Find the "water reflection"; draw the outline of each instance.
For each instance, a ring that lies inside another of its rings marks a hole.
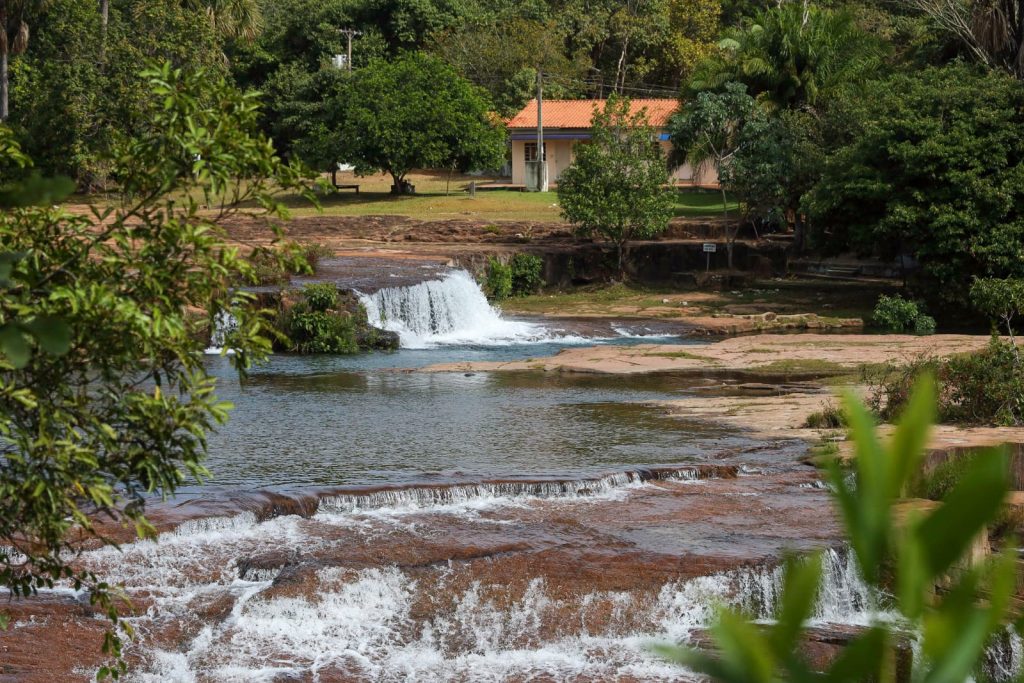
[[[208,358],[210,372],[220,377],[218,395],[236,405],[229,423],[211,438],[208,465],[214,475],[211,486],[240,488],[448,481],[517,476],[588,476],[622,466],[683,463],[713,457],[713,451],[744,446],[749,441],[724,429],[667,418],[641,404],[674,397],[700,380],[667,377],[622,378],[534,373],[455,373],[433,374],[373,369],[383,358],[405,362],[418,359],[418,352],[403,351],[389,356],[373,355],[344,358],[278,356],[240,384],[223,358]],[[452,352],[429,351],[433,363]]]

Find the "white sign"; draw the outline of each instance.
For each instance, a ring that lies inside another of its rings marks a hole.
[[[703,243],[703,252],[708,253],[715,253],[717,249],[717,245],[713,243]]]

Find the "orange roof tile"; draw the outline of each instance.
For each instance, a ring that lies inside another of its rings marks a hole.
[[[586,99],[582,100],[543,100],[543,126],[553,128],[590,128],[595,108],[604,109],[606,99]],[[658,128],[665,126],[669,118],[676,110],[679,104],[675,99],[630,99],[631,111],[637,111],[643,108],[647,109],[647,117],[652,126]],[[534,98],[517,114],[506,122],[507,128],[535,128],[537,124],[537,102]]]

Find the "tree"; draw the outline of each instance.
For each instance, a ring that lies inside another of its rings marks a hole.
[[[606,103],[604,110],[595,110],[592,121],[592,137],[590,143],[580,143],[575,150],[575,160],[559,177],[558,196],[563,216],[574,225],[578,236],[598,235],[616,244],[618,274],[625,275],[624,248],[629,240],[656,236],[665,230],[671,217],[671,197],[665,187],[668,183],[668,170],[654,131],[649,124],[645,110],[631,111],[630,99],[613,96]]]
[[[1024,8],[1018,0],[980,0],[973,2],[966,0],[904,0],[905,4],[923,13],[945,34],[957,41],[975,61],[986,66],[1005,69],[1019,79],[1024,79]]]
[[[47,0],[45,7],[26,15],[33,29],[32,48],[12,64],[10,124],[35,168],[46,175],[70,175],[85,192],[105,184],[109,170],[109,153],[116,132],[135,133],[141,119],[138,115],[148,95],[139,85],[138,66],[152,60],[220,72],[225,70],[219,42],[204,14],[183,8],[180,0],[127,0],[111,5],[105,42],[95,0]]]
[[[741,84],[731,83],[726,85],[723,93],[702,92],[688,102],[669,120],[669,133],[673,148],[671,160],[676,167],[687,162],[698,168],[710,163],[714,165],[718,174],[724,214],[728,220],[728,201],[727,192],[733,189],[734,178],[731,167],[734,158],[746,143],[757,136],[743,136],[744,128],[749,125],[761,125],[760,121],[766,116]],[[735,221],[730,223],[727,238],[727,261],[729,270],[733,270],[733,255],[739,224]]]
[[[58,183],[59,196],[37,177],[0,194],[0,269],[0,582],[18,598],[61,580],[89,589],[90,601],[116,623],[119,615],[111,586],[73,563],[83,541],[109,542],[110,525],[127,525],[143,536],[153,532],[144,515],[147,497],[171,495],[186,479],[202,478],[207,432],[226,419],[229,406],[219,401],[201,360],[206,335],[218,317],[229,313],[239,322],[229,341],[240,373],[270,350],[271,338],[254,298],[235,286],[254,277],[253,270],[225,240],[218,223],[246,202],[279,217],[284,211],[271,194],[279,190],[304,190],[300,170],[283,164],[257,128],[258,107],[254,93],[244,94],[209,72],[180,72],[167,65],[143,73],[149,97],[139,135],[119,141],[113,163],[123,199],[119,205],[72,213],[54,205],[72,186]],[[5,161],[26,162],[4,128],[0,128],[0,153]],[[116,658],[121,644],[116,631],[109,632],[104,648]],[[201,204],[220,207],[216,214],[200,213]]]
[[[737,82],[746,85],[749,94],[778,108],[814,107],[821,99],[852,83],[859,83],[877,74],[882,65],[883,47],[880,42],[859,28],[850,13],[816,8],[806,3],[788,2],[761,13],[754,22],[742,29],[729,32],[719,45],[721,49],[698,67],[689,85],[690,92],[721,91],[729,83]]]
[[[806,232],[806,218],[801,206],[802,198],[819,179],[824,162],[825,145],[821,133],[821,123],[818,118],[802,111],[785,110],[771,115],[760,114],[745,121],[738,134],[736,153],[726,166],[720,178],[738,200],[743,214],[753,222],[764,221],[785,226],[792,229],[794,236],[792,251],[797,254],[802,251]]]
[[[21,54],[27,49],[29,38],[29,26],[26,20],[28,14],[44,5],[46,0],[0,0],[0,121],[6,121],[9,116],[9,65],[10,57]]]
[[[915,280],[921,295],[934,302],[965,305],[973,277],[1024,277],[1024,140],[1019,132],[1024,124],[1024,90],[1014,78],[997,72],[980,73],[974,66],[954,65],[896,76],[876,83],[847,104],[852,109],[850,140],[828,158],[821,178],[804,202],[815,223],[814,237],[821,248],[833,253],[849,250],[890,259],[903,255],[914,256],[921,266]]]
[[[216,33],[226,40],[239,39],[251,42],[256,38],[262,26],[261,6],[258,0],[184,0],[185,6],[191,9],[205,14]]]
[[[522,18],[514,18],[506,20],[496,19],[492,22],[461,26],[435,36],[431,50],[454,67],[467,79],[488,91],[499,112],[508,117],[519,111],[535,94],[537,68],[542,69],[545,80],[545,98],[557,99],[578,97],[588,89],[582,79],[587,75],[591,62],[580,54],[571,58],[565,54],[565,38],[555,21],[544,22]]]
[[[499,166],[504,157],[505,130],[491,113],[486,96],[440,60],[422,53],[407,53],[391,62],[381,60],[355,72],[347,84],[328,106],[326,126],[336,131],[338,141],[337,160],[353,164],[357,173],[387,172],[394,178],[393,192],[402,193],[412,191],[404,177],[414,168],[432,168],[466,170]]]
[[[907,496],[919,474],[935,409],[935,382],[926,376],[918,384],[889,444],[880,444],[872,417],[854,398],[846,397],[845,408],[855,446],[854,484],[837,461],[829,464],[829,479],[857,567],[872,591],[873,609],[881,613],[845,646],[825,672],[815,672],[804,653],[806,622],[812,617],[822,577],[821,554],[787,560],[777,619],[768,625],[754,624],[734,610],[723,610],[710,633],[718,655],[668,645],[658,649],[663,655],[722,683],[773,683],[777,681],[851,683],[898,680],[894,657],[901,641],[914,643],[914,659],[909,681],[967,681],[977,676],[990,640],[1009,628],[1022,629],[1013,600],[1017,578],[1015,548],[1011,543],[992,560],[970,563],[971,545],[1001,516],[1010,486],[1009,465],[1005,449],[986,450],[965,461],[962,475],[937,507],[901,515],[895,503]]]

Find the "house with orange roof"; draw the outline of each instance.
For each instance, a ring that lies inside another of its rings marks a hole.
[[[606,99],[585,99],[581,100],[543,100],[542,105],[543,138],[548,181],[553,184],[574,159],[576,145],[587,143],[591,137],[591,122],[595,110],[604,110]],[[523,109],[506,122],[511,141],[512,185],[526,185],[526,163],[538,161],[537,138],[537,100],[533,99]],[[675,99],[630,99],[632,111],[644,109],[650,124],[655,130],[665,155],[671,150],[667,129],[668,121],[679,105]],[[695,169],[688,163],[671,172],[671,180],[677,184],[701,186],[717,186],[717,172],[711,167]]]

